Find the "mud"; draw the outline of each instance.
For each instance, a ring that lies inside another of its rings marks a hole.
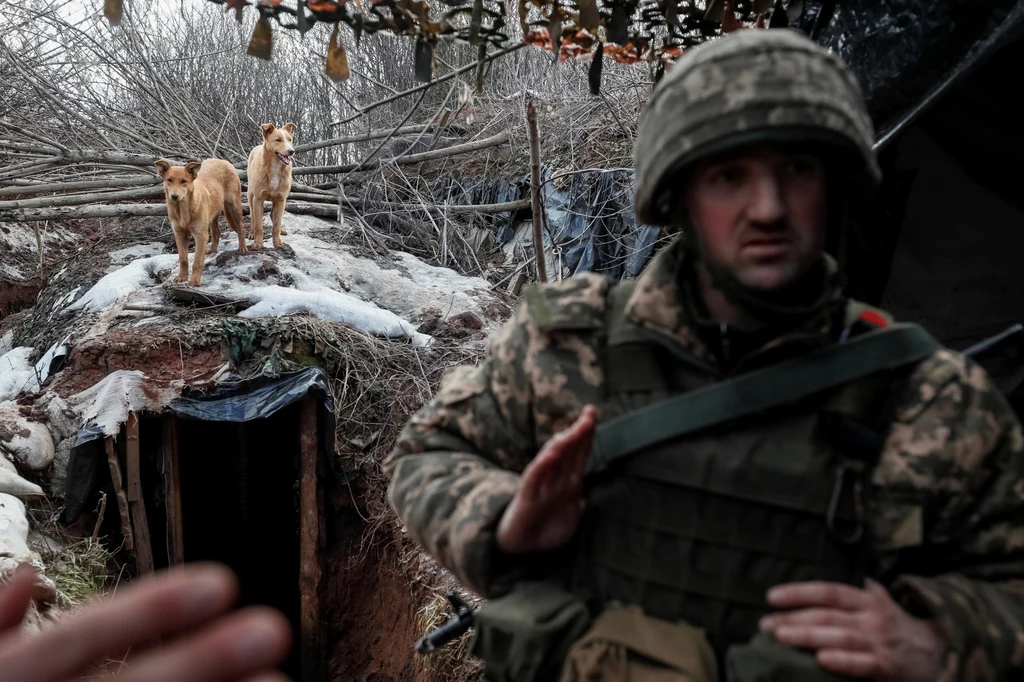
[[[16,282],[0,278],[0,321],[12,314],[31,307],[35,302],[41,288],[41,282],[37,279],[20,282]]]
[[[435,308],[429,308],[424,311],[423,320],[418,328],[419,332],[432,335],[436,338],[449,339],[461,339],[470,338],[481,339],[486,338],[486,333],[482,331],[484,324],[480,318],[468,311],[449,317],[443,317],[441,311]]]
[[[65,398],[93,386],[111,373],[120,370],[143,370],[152,381],[160,383],[176,381],[193,382],[216,370],[223,362],[219,345],[201,348],[190,348],[174,337],[161,335],[152,331],[142,334],[137,331],[115,330],[100,338],[88,341],[76,347],[69,357],[68,365],[53,385],[53,390]]]
[[[325,561],[324,616],[327,624],[325,654],[328,658],[327,679],[333,682],[413,682],[417,680],[414,644],[417,638],[415,594],[403,570],[393,545],[383,546],[374,543],[364,546],[368,526],[351,504],[334,511],[327,520],[329,538]]]

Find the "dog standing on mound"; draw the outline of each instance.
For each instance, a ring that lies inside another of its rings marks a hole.
[[[184,166],[175,166],[169,161],[160,158],[155,164],[163,181],[169,220],[173,230],[179,258],[179,272],[175,282],[187,282],[192,286],[199,286],[203,272],[208,240],[212,234],[211,254],[216,253],[220,237],[219,216],[223,212],[231,229],[239,236],[239,252],[247,251],[243,222],[243,210],[241,198],[241,182],[237,171],[229,162],[219,159],[207,159],[202,162],[192,161]],[[195,240],[195,253],[191,278],[188,272],[188,240],[190,235]]]
[[[282,247],[282,220],[287,198],[291,188],[292,158],[295,151],[293,141],[294,123],[287,123],[279,129],[273,123],[266,123],[262,126],[263,143],[251,150],[248,160],[247,175],[248,190],[247,195],[250,208],[250,219],[255,249],[263,248],[263,205],[265,201],[272,201],[272,238],[274,247]]]

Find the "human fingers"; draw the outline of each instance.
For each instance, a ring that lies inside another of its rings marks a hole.
[[[809,608],[786,612],[773,613],[761,619],[760,627],[763,632],[772,632],[779,626],[805,625],[833,626],[855,628],[860,624],[856,616],[848,611],[824,608]]]
[[[246,679],[244,682],[291,682],[288,677],[280,673],[262,673]]]
[[[4,670],[4,682],[55,682],[76,676],[87,666],[104,658],[114,658],[130,648],[147,644],[159,638],[194,628],[226,610],[237,597],[237,584],[233,575],[225,568],[213,565],[195,565],[147,577],[117,593],[112,599],[96,602],[29,640],[9,639],[0,642],[0,670]]]
[[[873,597],[865,590],[839,583],[823,582],[805,582],[781,585],[770,589],[767,594],[768,603],[773,607],[779,609],[789,609],[819,607],[852,610],[860,609],[868,605]]]
[[[581,483],[592,447],[597,423],[597,409],[591,405],[586,405],[581,416],[584,421],[582,426],[583,432],[575,447],[574,456],[571,468],[571,472],[578,486]]]
[[[593,428],[593,412],[584,408],[583,412],[568,428],[553,435],[544,445],[523,473],[521,484],[524,497],[528,499],[538,499],[552,494],[552,488],[565,481],[575,462],[575,447],[588,430]]]
[[[149,652],[132,661],[127,668],[113,678],[118,682],[235,682],[256,676],[273,679],[278,679],[269,669],[280,663],[288,651],[291,640],[288,623],[282,615],[268,608],[254,607],[227,616],[197,633],[159,650]]]
[[[773,636],[780,642],[792,647],[818,650],[825,649],[833,649],[847,651],[869,651],[872,645],[862,632],[856,629],[843,627],[812,625],[787,625],[776,627],[773,632]]]
[[[816,659],[821,666],[836,673],[854,678],[875,679],[885,675],[884,666],[876,653],[864,651],[853,651],[841,649],[822,649],[817,652]]]
[[[22,563],[17,567],[6,584],[0,587],[0,634],[17,627],[21,623],[33,597],[38,571],[29,564]]]

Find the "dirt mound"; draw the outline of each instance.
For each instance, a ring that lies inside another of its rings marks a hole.
[[[432,335],[436,338],[451,339],[463,339],[470,338],[482,340],[487,338],[487,333],[483,332],[484,324],[480,318],[468,311],[449,317],[444,317],[439,309],[430,308],[424,311],[423,320],[418,328],[419,332]]]

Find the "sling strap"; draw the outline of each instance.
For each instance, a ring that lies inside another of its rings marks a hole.
[[[872,331],[841,344],[835,344],[812,352],[802,357],[742,375],[666,399],[620,416],[598,426],[587,468],[587,474],[598,474],[615,462],[657,444],[764,411],[773,407],[795,402],[866,377],[880,371],[891,370],[924,360],[943,346],[919,326],[914,324],[894,324],[889,327]]]

